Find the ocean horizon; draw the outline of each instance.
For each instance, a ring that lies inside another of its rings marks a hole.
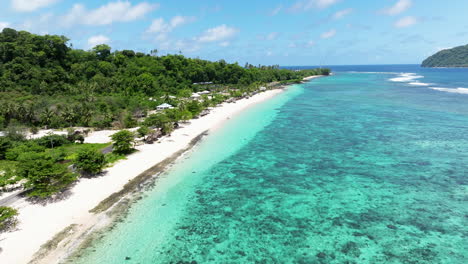
[[[127,213],[111,229],[98,235],[89,246],[67,261],[71,263],[347,263],[466,263],[468,259],[466,248],[467,201],[468,127],[468,69],[454,68],[443,69],[423,68],[417,65],[342,65],[330,67],[334,75],[291,86],[275,97],[248,109],[227,121],[225,125],[213,131],[157,179],[131,206]],[[290,66],[285,68],[294,69],[307,66]]]

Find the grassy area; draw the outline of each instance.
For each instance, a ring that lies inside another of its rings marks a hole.
[[[123,159],[126,159],[126,156],[122,154],[118,154],[114,153],[110,152],[112,153],[107,153],[105,156],[107,164],[107,167],[110,167],[116,162]]]
[[[62,151],[66,154],[65,159],[68,160],[74,160],[79,152],[85,150],[89,150],[100,151],[105,148],[111,145],[111,143],[94,144],[90,144],[86,143],[88,144],[73,144],[61,146],[57,148],[53,149],[50,150],[53,151]]]
[[[11,173],[6,173],[9,172],[13,172],[16,166],[17,162],[18,161],[14,161],[0,160],[0,188],[10,184],[16,183],[19,179],[16,177]]]
[[[17,163],[17,161],[0,160],[0,172],[2,172],[6,171],[10,169],[14,169]]]

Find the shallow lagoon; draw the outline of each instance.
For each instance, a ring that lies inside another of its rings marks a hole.
[[[286,92],[229,120],[225,126],[212,133],[156,182],[156,186],[131,208],[129,215],[110,232],[83,252],[81,258],[70,260],[74,263],[370,263],[467,263],[468,190],[467,185],[468,165],[468,95],[441,92],[424,87],[389,81],[400,71],[394,68],[394,73],[358,73],[340,72],[331,77],[318,79],[303,85],[292,87]],[[446,75],[429,71],[422,75],[432,82],[444,82]]]

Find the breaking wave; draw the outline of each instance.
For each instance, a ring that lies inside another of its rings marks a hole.
[[[430,87],[430,89],[439,91],[453,93],[464,94],[468,94],[468,88],[452,88],[434,87]]]
[[[402,73],[397,77],[389,79],[390,81],[395,82],[406,82],[410,83],[417,79],[424,78],[424,76],[418,75],[414,73]]]

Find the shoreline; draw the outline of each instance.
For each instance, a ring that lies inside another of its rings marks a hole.
[[[308,76],[303,78],[303,81],[307,81],[317,78],[323,77],[326,75],[311,75],[313,76]]]
[[[118,162],[106,170],[105,175],[92,178],[82,178],[65,192],[66,198],[46,205],[34,204],[21,197],[10,205],[19,210],[19,223],[15,231],[0,234],[0,263],[56,263],[71,255],[74,249],[78,248],[95,229],[101,229],[112,222],[112,218],[106,215],[109,211],[126,197],[136,192],[143,183],[156,178],[155,176],[163,171],[178,158],[195,145],[207,131],[215,129],[235,115],[256,104],[271,98],[282,92],[284,88],[264,91],[249,98],[239,100],[234,103],[224,103],[206,116],[191,120],[189,124],[174,131],[170,137],[164,137],[159,143],[142,145],[137,147],[137,152]]]

